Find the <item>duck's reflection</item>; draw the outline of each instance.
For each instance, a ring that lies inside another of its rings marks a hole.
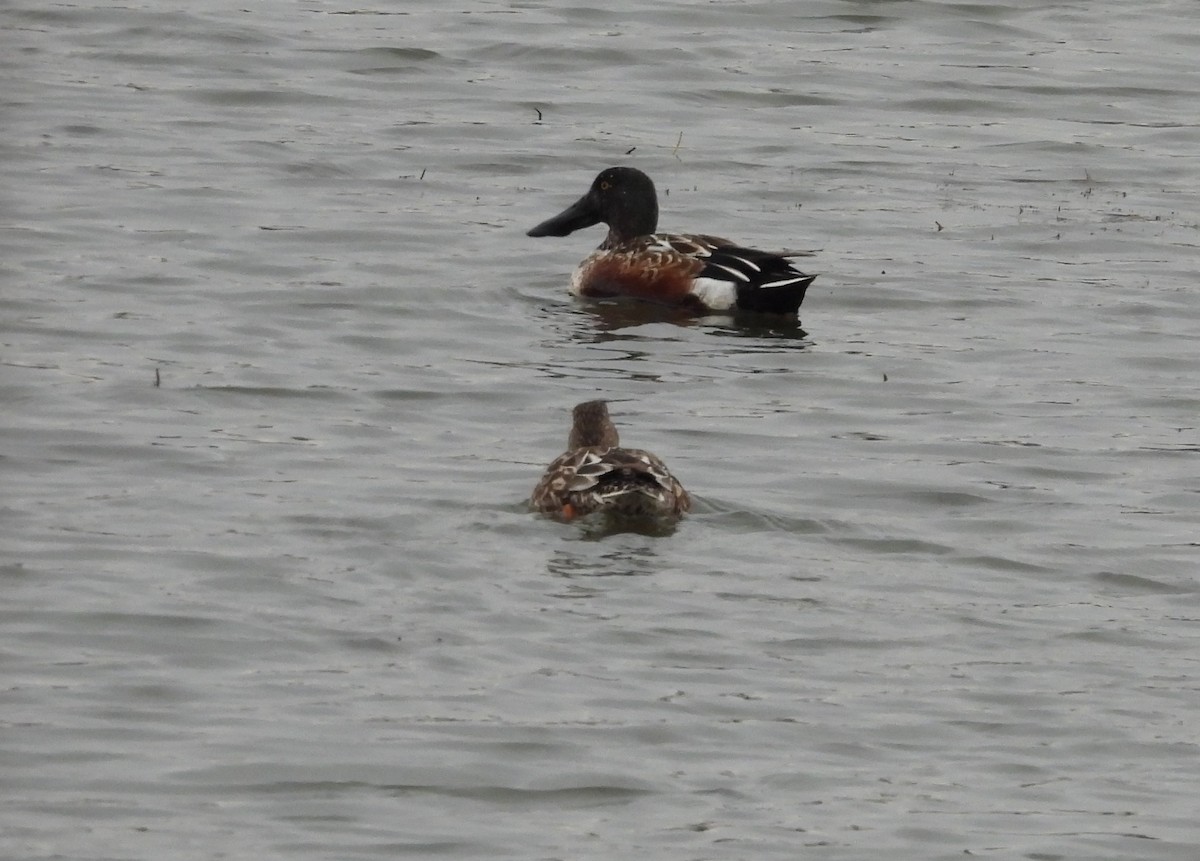
[[[660,571],[662,564],[653,543],[640,540],[619,545],[607,544],[602,551],[594,542],[602,538],[617,536],[663,537],[674,532],[676,527],[660,525],[646,531],[638,531],[626,520],[619,527],[605,533],[602,529],[588,527],[595,525],[582,524],[578,527],[585,542],[575,547],[555,550],[547,561],[547,572],[554,577],[575,580],[587,578],[648,576]],[[591,548],[601,552],[587,552]]]
[[[640,326],[664,323],[687,329],[701,329],[717,336],[796,342],[798,346],[805,347],[812,343],[798,318],[772,314],[718,314],[698,315],[685,309],[638,301],[613,300],[591,303],[578,307],[578,317],[588,325],[576,327],[576,336],[596,343],[614,339],[612,333]]]

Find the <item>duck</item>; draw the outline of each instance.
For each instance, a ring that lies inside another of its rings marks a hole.
[[[550,463],[531,494],[530,505],[535,511],[566,521],[600,512],[621,517],[677,518],[691,509],[690,496],[658,456],[644,450],[621,447],[618,433],[604,400],[590,400],[574,406],[566,451]]]
[[[657,233],[659,208],[655,186],[648,175],[634,167],[616,166],[600,171],[586,194],[559,214],[526,231],[529,237],[563,236],[603,222],[609,230],[600,246],[580,263],[571,277],[570,292],[584,298],[628,297],[684,307],[699,313],[731,313],[743,312],[797,315],[807,289],[817,276],[798,271],[787,258],[802,254],[795,252],[769,252],[744,247],[732,241],[712,235]]]

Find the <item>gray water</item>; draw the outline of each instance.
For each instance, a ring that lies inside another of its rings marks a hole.
[[[3,393],[0,856],[17,859],[419,858],[650,859],[1189,859],[1200,842],[1200,529],[1200,299],[1200,39],[1194,3],[677,2],[570,5],[510,2],[75,4],[18,0],[0,9],[0,389]],[[601,231],[533,241],[523,231],[566,206],[609,164],[638,165],[658,182],[665,229],[718,233],[758,247],[817,248],[802,326],[674,319],[655,309],[579,305],[566,294],[567,276]],[[571,405],[606,396],[626,442],[660,453],[696,498],[696,511],[669,534],[607,533],[537,519],[523,505],[543,466],[563,449]]]

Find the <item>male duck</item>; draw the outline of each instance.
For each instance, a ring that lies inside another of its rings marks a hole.
[[[583,260],[572,276],[571,292],[581,297],[631,297],[690,307],[698,311],[732,312],[736,311],[796,314],[815,275],[808,275],[794,268],[784,255],[740,247],[729,240],[708,235],[657,234],[658,208],[655,186],[647,175],[632,167],[614,167],[601,171],[586,194],[560,214],[527,231],[530,237],[561,236],[603,222],[610,228],[599,249]]]
[[[641,517],[677,517],[691,508],[690,498],[680,483],[673,477],[659,458],[647,451],[619,447],[618,433],[609,415],[605,400],[595,400],[578,404],[573,411],[573,425],[569,435],[567,451],[552,462],[532,493],[530,504],[538,511],[566,520],[600,511],[620,516]]]

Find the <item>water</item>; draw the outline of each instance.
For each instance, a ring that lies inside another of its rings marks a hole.
[[[11,3],[3,15],[0,385],[3,392],[3,712],[0,847],[7,858],[861,858],[885,851],[911,858],[1192,859],[1198,766],[1197,397],[1197,47],[1190,2],[1083,5],[1030,3],[463,4],[155,6]],[[764,247],[820,248],[800,329],[579,305],[566,296],[567,275],[600,233],[531,241],[523,232],[580,195],[598,169],[620,162],[644,168],[660,186],[663,228],[714,232]],[[672,535],[600,534],[530,516],[523,503],[543,466],[561,451],[573,403],[606,396],[627,443],[657,450],[693,493],[697,509]]]

